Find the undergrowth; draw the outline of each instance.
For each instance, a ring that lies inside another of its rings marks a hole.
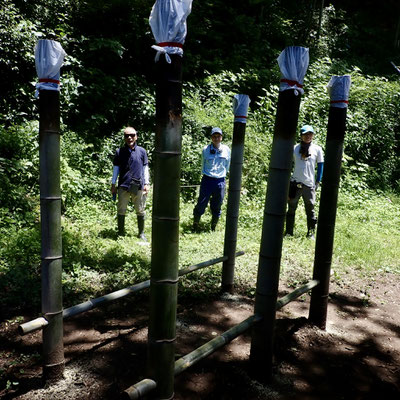
[[[85,198],[69,208],[63,217],[63,276],[64,306],[68,307],[78,302],[129,286],[149,278],[151,265],[151,245],[142,243],[136,238],[137,226],[133,207],[128,210],[126,225],[128,234],[124,237],[116,237],[116,202],[98,202]],[[365,191],[361,202],[350,192],[343,189],[339,195],[332,266],[334,273],[332,279],[357,286],[357,279],[371,279],[378,274],[400,274],[400,251],[397,245],[400,241],[398,222],[400,218],[400,198],[396,195]],[[32,228],[1,227],[0,250],[0,281],[2,293],[1,303],[2,309],[10,308],[20,312],[28,307],[38,312],[40,307],[40,234],[37,221]],[[255,291],[264,208],[264,201],[259,199],[253,200],[242,194],[240,211],[237,249],[246,253],[236,259],[235,285],[238,292],[253,297]],[[209,230],[211,216],[209,211],[202,217],[200,233],[193,233],[191,229],[194,200],[182,200],[180,218],[180,268],[199,263],[223,255],[226,203],[223,209],[223,214],[215,232]],[[284,237],[281,264],[281,283],[291,287],[296,287],[308,281],[312,275],[315,242],[305,237],[307,220],[301,202],[297,214],[294,237]],[[179,298],[217,295],[220,287],[221,263],[181,277],[179,285]],[[145,230],[147,237],[151,240],[151,220],[149,212]]]

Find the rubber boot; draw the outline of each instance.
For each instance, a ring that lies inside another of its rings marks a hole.
[[[211,225],[211,231],[215,231],[217,223],[218,223],[219,219],[219,217],[212,216]]]
[[[147,238],[145,237],[144,230],[144,223],[145,217],[143,216],[137,216],[138,228],[138,233],[137,237],[141,239],[142,241],[147,242]]]
[[[285,235],[288,235],[293,236],[294,225],[295,221],[295,214],[286,214],[286,228]]]
[[[125,215],[119,215],[118,213],[117,217],[118,229],[118,236],[125,236]]]
[[[200,220],[201,216],[197,215],[194,215],[193,220],[193,231],[195,232],[199,232],[200,228],[199,229]]]
[[[307,228],[308,228],[306,237],[309,238],[313,240],[315,240],[315,228],[317,221],[316,219],[308,218],[307,219]]]

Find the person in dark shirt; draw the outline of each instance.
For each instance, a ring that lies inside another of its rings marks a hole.
[[[147,242],[144,232],[145,208],[147,195],[149,190],[149,177],[148,158],[145,149],[137,145],[138,133],[133,127],[125,127],[124,134],[125,145],[116,151],[113,162],[113,175],[112,179],[111,192],[114,196],[118,193],[117,217],[118,221],[118,236],[125,236],[125,216],[127,207],[130,200],[133,202],[137,216],[138,226],[138,238]],[[118,175],[118,189],[116,185]]]

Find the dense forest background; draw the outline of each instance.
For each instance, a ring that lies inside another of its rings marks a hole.
[[[234,93],[245,93],[251,97],[252,137],[259,139],[272,132],[274,117],[274,101],[279,75],[276,59],[285,46],[294,45],[310,47],[311,64],[305,80],[306,92],[302,108],[302,120],[317,126],[322,135],[326,128],[327,97],[324,87],[332,74],[351,74],[353,78],[346,154],[357,162],[369,165],[372,185],[396,188],[399,176],[399,163],[394,159],[399,149],[399,76],[391,63],[400,64],[400,14],[398,1],[351,1],[297,0],[195,1],[188,22],[188,33],[185,45],[184,66],[185,95],[184,100],[184,134],[189,142],[201,140],[203,127],[219,123],[225,102]],[[82,143],[96,145],[99,140],[110,137],[128,123],[141,130],[143,143],[151,146],[151,136],[154,129],[154,51],[150,48],[154,42],[148,22],[153,0],[80,1],[54,0],[3,0],[0,12],[0,66],[1,82],[0,117],[1,129],[8,129],[38,119],[33,87],[37,79],[34,63],[34,46],[39,38],[59,40],[67,54],[62,71],[62,118],[64,129],[78,134]],[[8,143],[2,133],[1,156],[3,160],[18,152],[13,143]],[[183,180],[197,180],[195,169],[184,171]],[[225,128],[229,128],[231,122],[228,118]],[[193,154],[184,154],[192,161]],[[210,109],[219,115],[211,116]]]
[[[194,0],[188,22],[188,33],[184,49],[183,138],[182,184],[197,184],[200,177],[200,150],[207,140],[204,134],[207,127],[218,124],[226,133],[226,143],[231,139],[233,120],[231,106],[233,94],[246,93],[251,99],[247,129],[243,183],[243,192],[248,198],[263,199],[268,168],[280,74],[276,59],[282,50],[289,45],[307,46],[310,50],[310,64],[305,80],[305,92],[301,104],[299,124],[308,123],[316,128],[316,142],[324,147],[329,103],[326,86],[332,75],[350,74],[352,78],[341,186],[361,202],[367,190],[399,192],[400,165],[399,150],[400,128],[400,75],[390,62],[400,66],[400,3],[396,0],[334,0]],[[38,125],[37,101],[34,96],[37,79],[34,60],[34,46],[39,39],[53,39],[60,42],[67,54],[61,73],[62,161],[63,221],[76,219],[90,213],[90,204],[110,206],[109,184],[112,171],[112,155],[121,141],[121,129],[128,124],[135,126],[140,133],[139,142],[148,150],[151,162],[153,148],[155,103],[154,96],[154,41],[148,22],[153,0],[2,0],[0,7],[0,223],[2,246],[0,257],[0,290],[8,295],[1,301],[22,300],[18,288],[37,284],[39,244]],[[78,244],[64,232],[64,267],[67,273],[73,271],[77,262],[85,264]],[[190,202],[195,193],[185,190],[182,197]],[[16,255],[13,245],[23,249]]]

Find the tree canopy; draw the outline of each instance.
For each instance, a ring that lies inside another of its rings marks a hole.
[[[201,108],[207,106],[208,112],[216,108],[215,101],[228,105],[221,97],[231,95],[235,91],[250,95],[256,142],[272,131],[274,120],[274,89],[279,77],[276,58],[286,45],[302,45],[310,48],[310,69],[306,77],[307,88],[301,113],[303,119],[325,130],[326,118],[325,86],[331,75],[349,73],[353,78],[346,153],[349,157],[372,168],[368,173],[371,183],[386,187],[398,187],[399,165],[396,159],[399,149],[399,75],[390,63],[400,64],[400,4],[396,0],[379,1],[269,0],[201,0],[194,0],[191,14],[188,19],[188,33],[184,50],[185,111],[184,120],[184,134],[189,134],[188,144],[202,139],[204,125],[210,125],[213,117],[209,114],[201,116]],[[63,124],[89,142],[110,136],[126,124],[139,126],[149,144],[154,126],[154,51],[150,48],[154,41],[148,22],[153,0],[3,0],[0,10],[0,72],[1,76],[0,121],[4,129],[35,119],[37,111],[34,96],[34,85],[37,80],[34,62],[34,46],[38,39],[54,39],[60,42],[67,54],[62,71],[61,111]],[[189,180],[197,176],[193,169],[182,173]],[[226,112],[219,107],[219,115]],[[253,148],[253,155],[260,150]],[[1,157],[7,155],[3,149]]]

